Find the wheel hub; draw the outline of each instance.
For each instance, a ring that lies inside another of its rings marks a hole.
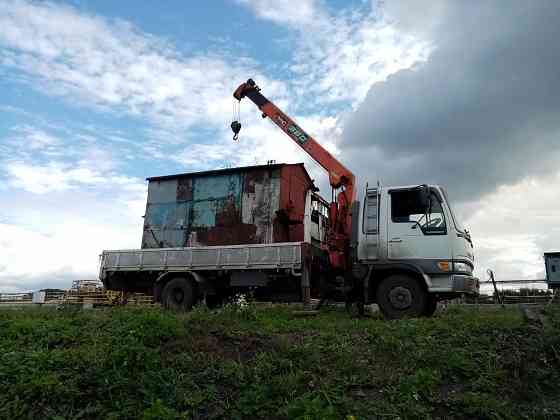
[[[184,299],[184,294],[182,290],[180,289],[175,289],[173,293],[173,297],[176,303],[182,303]]]
[[[389,299],[393,307],[399,309],[405,309],[410,307],[412,302],[412,295],[409,289],[399,286],[392,289],[389,294]]]

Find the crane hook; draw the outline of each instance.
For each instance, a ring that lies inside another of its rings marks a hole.
[[[241,123],[238,121],[233,121],[231,124],[231,128],[234,134],[233,136],[233,140],[236,141],[238,140],[238,136],[241,129]]]

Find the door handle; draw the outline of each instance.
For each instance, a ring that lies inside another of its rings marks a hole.
[[[393,239],[389,240],[389,243],[401,243],[402,241],[402,239],[400,238],[391,238]]]

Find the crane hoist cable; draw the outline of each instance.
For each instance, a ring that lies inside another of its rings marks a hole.
[[[234,99],[232,111],[232,117],[231,128],[234,134],[233,136],[233,140],[237,142],[239,134],[242,126],[240,120],[241,120],[240,113],[241,102],[240,98],[239,100]]]

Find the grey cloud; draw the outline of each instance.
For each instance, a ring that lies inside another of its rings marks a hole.
[[[344,161],[349,162],[361,179],[373,182],[379,177],[385,184],[431,182],[447,185],[460,201],[471,201],[503,184],[513,183],[527,176],[540,176],[558,169],[560,160],[560,3],[556,1],[511,1],[507,2],[450,2],[425,10],[394,6],[388,11],[403,29],[430,39],[436,48],[427,62],[409,70],[402,71],[371,87],[364,102],[346,119],[341,147]]]

